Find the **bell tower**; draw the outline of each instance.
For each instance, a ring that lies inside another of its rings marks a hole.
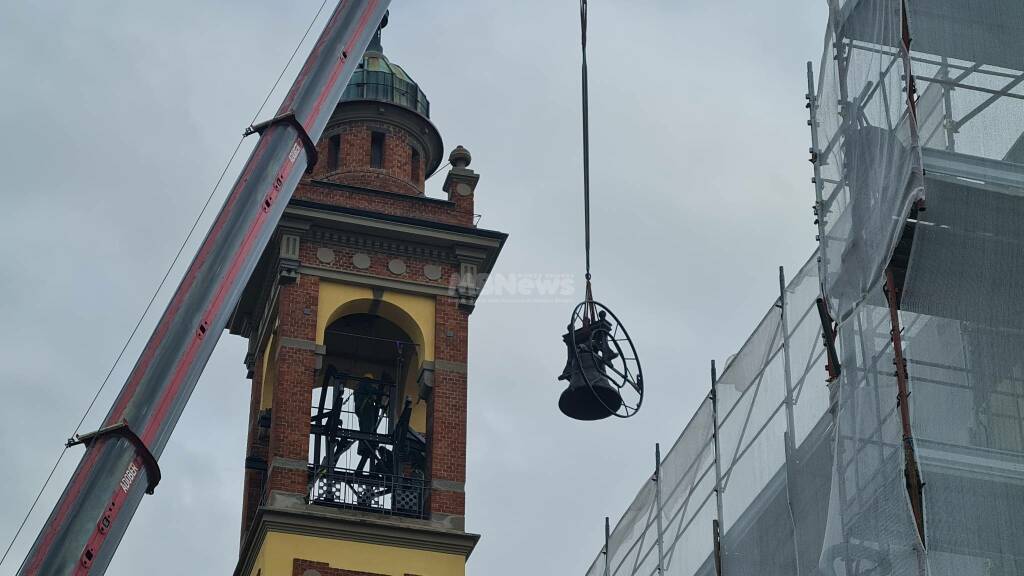
[[[465,532],[465,499],[468,321],[477,296],[507,236],[475,226],[474,201],[479,176],[470,168],[471,156],[461,145],[452,150],[440,197],[426,195],[426,178],[440,166],[444,153],[441,136],[430,120],[430,103],[416,81],[383,54],[379,29],[317,146],[318,163],[298,187],[231,320],[230,331],[249,340],[245,361],[252,384],[242,512],[241,549],[235,576],[460,576],[479,536]]]

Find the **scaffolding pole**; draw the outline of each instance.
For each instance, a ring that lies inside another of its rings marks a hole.
[[[784,267],[779,266],[779,281],[780,295],[779,299],[780,321],[783,338],[783,350],[785,389],[786,426],[786,443],[787,467],[789,460],[789,455],[795,451],[795,424],[794,407],[795,403],[791,369],[791,360],[788,321],[788,304],[786,296],[786,283]]]
[[[610,519],[606,515],[605,519],[604,534],[605,543],[604,547],[605,563],[605,576],[611,576],[610,563],[610,549],[609,545],[610,541]]]
[[[711,391],[710,395],[712,403],[713,421],[713,443],[715,466],[715,481],[716,517],[713,522],[712,529],[716,575],[722,576],[722,558],[720,538],[721,530],[721,524],[723,520],[723,493],[720,444],[717,387],[717,371],[715,361],[711,360]]]
[[[815,224],[817,228],[817,238],[819,245],[819,253],[818,260],[820,291],[823,297],[825,293],[825,287],[827,267],[826,228],[826,215],[828,211],[824,203],[824,182],[822,178],[820,164],[818,131],[817,120],[817,109],[818,105],[814,83],[813,63],[809,60],[806,64],[807,70],[807,90],[806,97],[809,114],[808,124],[811,134],[810,160],[813,167],[813,173],[812,182],[815,188],[815,202],[814,206]]]
[[[942,66],[937,74],[944,82],[940,84],[943,95],[943,126],[946,140],[945,149],[950,152],[956,152],[956,143],[957,123],[954,119],[954,113],[951,93],[954,87],[946,82],[952,81],[949,72],[949,62],[946,56],[941,57]]]
[[[796,527],[795,515],[792,502],[792,477],[791,462],[796,452],[794,407],[795,401],[792,379],[790,341],[788,323],[788,305],[784,266],[779,266],[779,282],[780,294],[779,298],[780,322],[783,338],[783,350],[785,394],[786,430],[784,437],[785,451],[785,465],[787,506],[793,531],[793,548],[796,576],[800,576],[799,550]]]
[[[661,462],[660,443],[655,443],[655,474],[654,478],[655,484],[656,510],[655,508],[656,519],[658,560],[657,569],[658,576],[664,574],[664,554],[663,535],[662,504],[661,475]]]

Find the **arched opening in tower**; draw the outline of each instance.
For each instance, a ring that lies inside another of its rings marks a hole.
[[[312,391],[310,446],[310,500],[319,504],[408,516],[421,517],[425,510],[426,443],[422,425],[414,417],[415,407],[420,401],[416,380],[422,352],[412,338],[396,324],[371,312],[342,316],[328,326],[324,334],[325,353],[321,378]]]

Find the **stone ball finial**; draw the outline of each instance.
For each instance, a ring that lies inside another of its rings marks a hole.
[[[453,167],[458,168],[465,168],[470,165],[472,158],[470,153],[467,149],[460,145],[459,145],[450,153],[449,160]]]

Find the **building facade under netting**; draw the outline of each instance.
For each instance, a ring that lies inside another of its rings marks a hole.
[[[1024,575],[1024,83],[1024,2],[1013,0],[829,0],[830,16],[818,77],[808,81],[819,248],[799,272],[780,284],[780,293],[742,348],[720,370],[708,397],[612,530],[587,575],[655,575],[872,576],[898,575],[977,576]]]

